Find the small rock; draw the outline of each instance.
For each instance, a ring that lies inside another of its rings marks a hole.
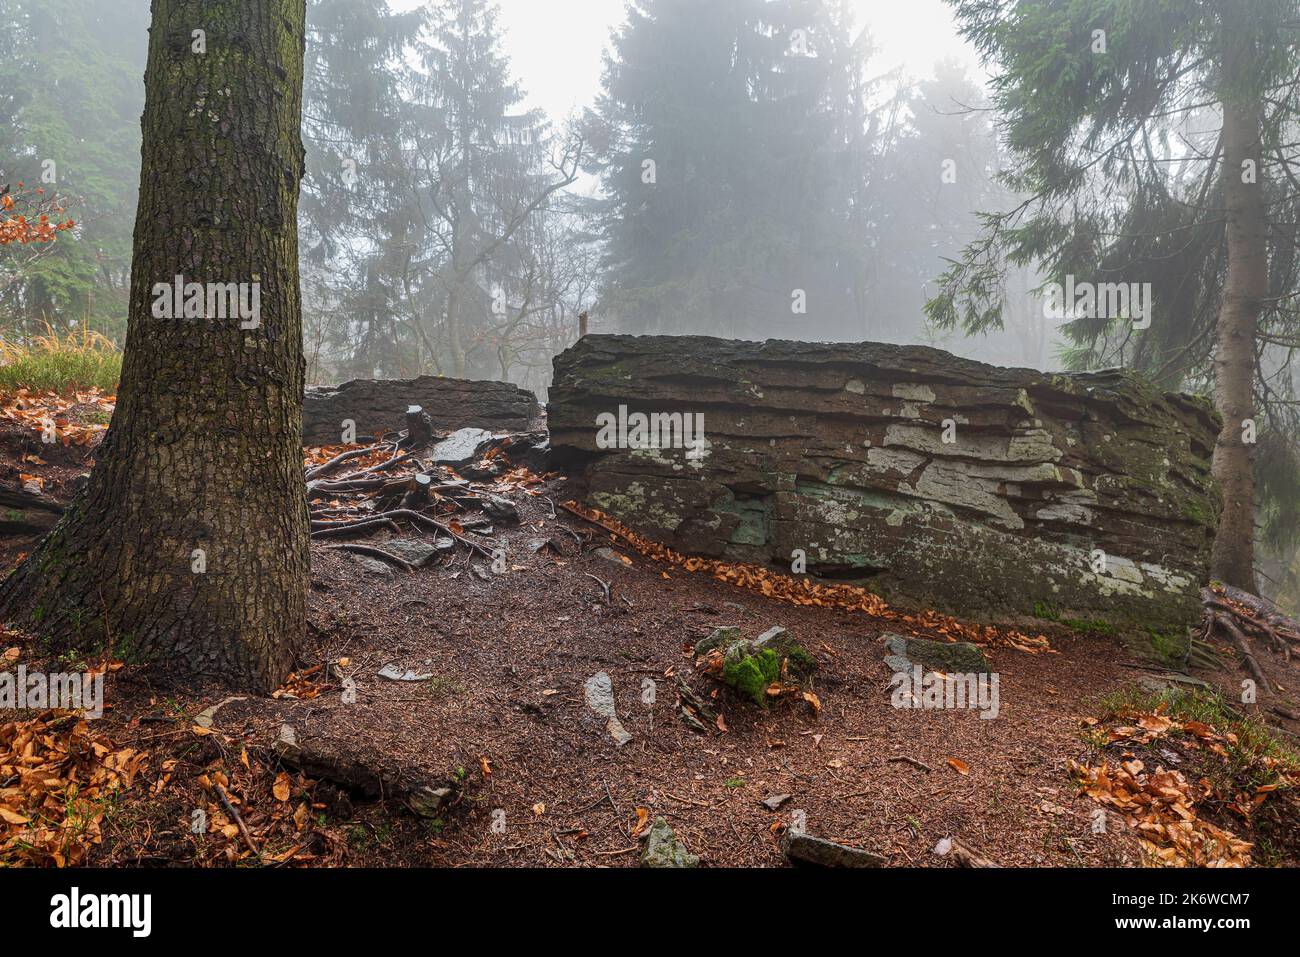
[[[481,500],[481,506],[485,514],[494,520],[506,524],[514,525],[520,523],[520,517],[517,505],[502,496],[490,495]]]
[[[414,565],[421,565],[430,560],[433,556],[455,548],[455,541],[445,537],[441,537],[436,541],[402,538],[391,539],[383,542],[382,548]]]
[[[778,646],[788,633],[784,627],[779,626],[775,626],[760,634],[753,642],[753,646],[755,650],[760,650],[770,645],[774,647]]]
[[[789,861],[828,867],[863,868],[884,866],[887,862],[886,858],[868,851],[809,835],[803,832],[787,831],[782,841],[782,850]]]
[[[642,866],[653,868],[697,868],[701,858],[689,852],[663,817],[657,817],[644,839],[646,844],[641,857]]]
[[[381,560],[362,555],[352,555],[353,561],[365,570],[366,574],[381,578],[390,579],[395,576],[394,568],[389,564]]]
[[[621,747],[633,738],[626,730],[617,717],[611,679],[606,672],[600,671],[588,679],[584,689],[587,704],[595,713],[606,719],[606,727],[617,746]]]
[[[774,812],[778,810],[793,797],[789,794],[779,794],[763,799],[760,803],[769,810]]]
[[[434,677],[432,673],[419,673],[413,670],[401,668],[391,663],[386,665],[377,672],[378,676],[394,681],[407,682],[417,682],[430,680]]]
[[[950,673],[990,673],[991,669],[982,649],[978,645],[967,642],[945,642],[919,638],[913,638],[887,633],[884,637],[891,656],[901,657],[910,664],[918,662],[928,667]],[[907,671],[908,667],[894,669],[898,671]]]
[[[424,788],[414,792],[406,797],[406,803],[414,813],[422,817],[435,818],[453,792],[449,787],[435,788]]]

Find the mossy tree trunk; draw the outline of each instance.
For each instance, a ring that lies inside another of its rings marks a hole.
[[[308,521],[300,440],[303,375],[296,213],[303,162],[300,127],[305,0],[153,0],[143,130],[141,185],[134,240],[128,336],[116,411],[86,489],[28,559],[0,587],[0,616],[33,630],[52,650],[108,648],[115,656],[159,662],[168,677],[214,676],[234,687],[267,691],[283,680],[304,630],[308,567]],[[153,286],[179,277],[195,283],[259,283],[260,314],[252,318],[157,318]]]

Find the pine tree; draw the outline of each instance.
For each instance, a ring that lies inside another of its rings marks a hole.
[[[1132,5],[1100,0],[1030,0],[1015,4],[953,0],[963,32],[999,70],[993,85],[1013,162],[1004,181],[1026,198],[1018,207],[986,216],[984,233],[950,266],[926,312],[939,326],[975,332],[999,324],[1006,264],[1040,264],[1049,281],[1065,286],[1068,276],[1093,283],[1151,284],[1151,320],[1085,309],[1064,327],[1076,343],[1075,364],[1125,363],[1145,369],[1166,386],[1212,384],[1223,427],[1214,451],[1214,474],[1224,493],[1224,507],[1214,548],[1211,574],[1227,583],[1254,591],[1254,438],[1295,442],[1295,411],[1289,376],[1277,376],[1269,353],[1295,347],[1296,314],[1291,298],[1300,286],[1294,234],[1300,197],[1297,187],[1295,49],[1300,23],[1296,0],[1168,0]]]
[[[704,321],[717,335],[860,337],[859,310],[865,255],[853,225],[870,145],[864,83],[864,43],[852,36],[847,4],[805,0],[723,0],[705,5],[682,0],[642,0],[631,5],[605,66],[602,93],[586,121],[593,154],[588,170],[602,175],[606,196],[595,209],[607,247],[604,313],[629,330],[668,332],[699,328]]]

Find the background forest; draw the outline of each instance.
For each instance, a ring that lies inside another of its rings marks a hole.
[[[1129,153],[1101,152],[1096,138],[1062,136],[1048,162],[1016,121],[1009,83],[986,83],[955,62],[938,63],[923,79],[885,68],[848,0],[635,0],[607,48],[600,89],[586,108],[555,117],[531,108],[504,52],[502,20],[489,0],[432,0],[419,6],[372,0],[309,0],[303,128],[307,157],[299,226],[308,382],[426,374],[510,380],[545,394],[552,356],[576,339],[581,312],[593,332],[694,333],[732,337],[927,342],[985,361],[1053,370],[1132,365],[1171,388],[1211,389],[1211,330],[1223,276],[1221,221],[1187,212],[1205,208],[1218,125],[1215,104],[1186,98],[1119,140]],[[124,340],[149,11],[148,0],[0,0],[0,183],[42,184],[78,223],[55,242],[0,250],[0,338],[15,343],[50,333]],[[1262,414],[1256,468],[1260,584],[1273,595],[1293,592],[1300,461],[1296,454],[1295,177],[1289,164],[1299,141],[1294,84],[1269,90],[1274,168],[1271,296],[1260,322],[1256,396]],[[1044,316],[1040,286],[1061,272],[1086,273],[1088,265],[1124,278],[1154,278],[1162,318],[1145,331]],[[1154,35],[1116,74],[1123,93],[1141,93],[1164,53],[1154,34],[1181,28],[1175,7],[1152,2],[1143,21]],[[980,24],[980,4],[957,4],[959,22],[986,55],[1029,71]],[[1128,119],[1119,93],[1087,108]],[[1058,101],[1069,111],[1071,71],[1058,68]],[[997,218],[1045,197],[1028,221]]]

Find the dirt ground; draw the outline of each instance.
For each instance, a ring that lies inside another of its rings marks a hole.
[[[1144,863],[1137,834],[1117,818],[1098,834],[1094,801],[1073,782],[1070,762],[1096,763],[1099,746],[1087,736],[1104,697],[1152,675],[1109,638],[1051,630],[1050,650],[1032,653],[995,642],[984,649],[1000,680],[1000,714],[989,721],[975,711],[895,709],[882,635],[900,627],[855,611],[795,606],[645,558],[553,504],[569,497],[560,478],[531,489],[500,489],[521,507],[522,524],[493,532],[508,552],[504,574],[459,550],[446,565],[407,571],[381,568],[314,542],[309,633],[299,672],[281,696],[228,701],[204,729],[195,718],[227,696],[215,688],[183,696],[157,689],[144,667],[128,664],[107,675],[108,714],[93,727],[111,746],[149,753],[139,780],[104,803],[84,861],[93,866],[256,863],[253,851],[274,866],[359,865],[588,867],[637,865],[644,822],[662,816],[706,866],[785,866],[779,835],[797,821],[811,834],[874,851],[898,866],[955,866],[933,849],[949,837],[1004,866],[1132,866]],[[812,688],[821,710],[797,695],[760,707],[695,669],[691,647],[720,625],[737,625],[751,638],[776,624],[786,628],[818,662]],[[370,764],[418,771],[453,782],[458,795],[435,817],[418,817],[395,800],[362,797],[280,765],[271,745],[283,723],[304,740]],[[0,480],[45,467],[53,495],[69,487],[87,453],[75,449],[47,457],[44,467],[13,461],[25,446],[7,425],[0,429]],[[602,670],[611,678],[618,715],[632,739],[620,748],[583,696],[586,680]],[[719,711],[721,720],[701,734],[681,718],[674,681],[678,676]],[[1272,703],[1297,711],[1298,666],[1266,653],[1260,657],[1281,690]],[[0,541],[0,560],[7,569],[33,542],[31,535]],[[376,674],[388,664],[429,677],[396,682]],[[239,812],[237,821],[213,791],[216,779]],[[1233,685],[1245,675],[1230,671],[1203,677]],[[197,835],[191,825],[197,808],[212,819]],[[1273,716],[1285,738],[1297,724]],[[23,660],[34,668],[35,650],[23,645]],[[777,811],[761,802],[789,794]],[[391,532],[359,539],[380,546]]]

